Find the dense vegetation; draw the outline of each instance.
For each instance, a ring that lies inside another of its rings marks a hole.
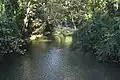
[[[119,28],[120,22],[120,5],[119,0],[0,0],[0,53],[20,53],[24,54],[25,50],[25,46],[29,37],[32,37],[33,35],[38,36],[43,35],[52,34],[55,36],[70,36],[73,32],[73,38],[72,49],[74,49],[78,50],[84,54],[88,53],[92,53],[95,54],[97,59],[99,60],[106,61],[119,62],[120,60],[119,55],[120,57],[120,44],[119,40],[120,40],[119,36],[120,32],[120,26]]]
[[[24,54],[26,50],[25,50],[23,46],[26,44],[26,40],[22,39],[21,30],[21,23],[20,19],[21,21],[20,16],[22,14],[19,14],[19,7],[18,9],[19,3],[18,5],[16,1],[6,0],[0,0],[0,7],[1,5],[0,10],[0,52],[1,54],[16,53]],[[19,20],[19,24],[18,22]]]
[[[120,26],[119,28],[120,22],[120,13],[119,15],[120,6],[117,0],[104,0],[104,2],[99,0],[96,0],[96,2],[97,3],[94,3],[95,1],[93,1],[93,5],[97,5],[92,9],[97,9],[95,10],[91,10],[93,14],[92,15],[91,19],[87,20],[85,23],[85,24],[80,25],[80,26],[79,30],[74,33],[73,36],[73,41],[72,48],[75,49],[79,50],[80,52],[84,54],[88,53],[92,53],[96,55],[96,59],[102,61],[108,61],[115,62],[119,63],[120,61],[120,42],[119,44],[120,36],[119,38],[120,32]],[[103,6],[102,7],[98,7],[100,6],[95,4],[99,4],[99,3],[103,3],[99,5]],[[89,12],[88,13],[89,15]]]

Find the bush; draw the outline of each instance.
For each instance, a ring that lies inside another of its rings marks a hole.
[[[119,28],[120,22],[120,18],[118,17],[111,17],[106,14],[102,15],[98,17],[95,17],[92,21],[88,22],[80,29],[73,34],[73,43],[75,44],[72,44],[72,48],[77,49],[84,53],[84,54],[87,53],[91,53],[95,54],[97,59],[101,61],[106,61],[119,62],[120,60],[119,58],[120,54],[120,35],[119,37],[120,33],[120,26]]]
[[[22,39],[21,39],[19,31],[18,33],[17,30],[14,28],[17,26],[13,25],[12,25],[7,22],[1,22],[0,25],[0,52],[1,54],[5,54],[8,53],[6,54],[13,53],[17,53],[24,54],[26,51],[24,47],[25,47],[26,43],[26,41]]]

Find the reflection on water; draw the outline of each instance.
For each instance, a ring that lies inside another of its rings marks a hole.
[[[116,64],[98,63],[94,60],[93,56],[89,54],[84,56],[83,56],[71,51],[69,51],[68,46],[59,45],[52,43],[38,43],[40,44],[32,45],[32,46],[29,52],[29,53],[24,56],[20,56],[16,55],[6,56],[2,63],[0,65],[0,80],[119,80],[120,68],[120,66]]]

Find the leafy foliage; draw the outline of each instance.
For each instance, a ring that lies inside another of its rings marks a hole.
[[[10,24],[7,22],[3,22],[1,23],[0,24],[0,53],[4,54],[7,53],[5,54],[14,53],[24,54],[26,51],[25,47],[26,43],[26,41],[20,38],[20,34],[19,36],[20,32],[18,35],[18,32],[15,32],[17,31],[12,28],[9,27],[15,27],[15,25],[12,25],[10,22]]]
[[[120,18],[118,17],[110,17],[109,15],[105,14],[104,15],[100,15],[102,16],[96,18],[82,27],[83,28],[79,30],[75,33],[74,33],[73,37],[74,41],[72,41],[77,43],[73,44],[74,47],[72,48],[76,48],[83,52],[84,54],[87,53],[91,53],[95,54],[98,60],[105,61],[110,61],[119,62],[120,60],[119,55],[120,57],[120,41],[119,43],[120,37],[119,39],[120,31],[120,26],[119,28],[120,22]]]
[[[25,47],[27,41],[23,39],[22,40],[21,29],[21,25],[22,25],[20,21],[21,19],[19,18],[21,14],[19,14],[19,5],[17,1],[15,0],[16,1],[12,0],[0,0],[1,1],[0,6],[1,4],[1,9],[0,7],[1,12],[0,17],[1,15],[0,20],[0,53],[3,54],[15,53],[24,54],[26,52]],[[16,23],[19,22],[19,24]]]

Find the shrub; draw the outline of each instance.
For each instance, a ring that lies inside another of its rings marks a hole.
[[[110,61],[119,62],[120,60],[119,58],[120,54],[120,35],[119,37],[120,33],[120,26],[119,28],[120,22],[120,18],[118,17],[111,17],[106,14],[102,15],[98,17],[95,17],[93,20],[88,23],[88,22],[77,31],[73,34],[73,43],[75,44],[72,44],[72,48],[75,48],[79,50],[85,54],[86,53],[91,53],[95,54],[97,59],[101,61]]]
[[[27,51],[25,49],[26,41],[22,39],[21,39],[19,31],[18,33],[16,29],[12,29],[16,27],[15,25],[12,25],[7,22],[3,22],[1,23],[0,24],[0,53],[3,54],[8,53],[6,54],[13,53],[18,53],[23,54]]]

